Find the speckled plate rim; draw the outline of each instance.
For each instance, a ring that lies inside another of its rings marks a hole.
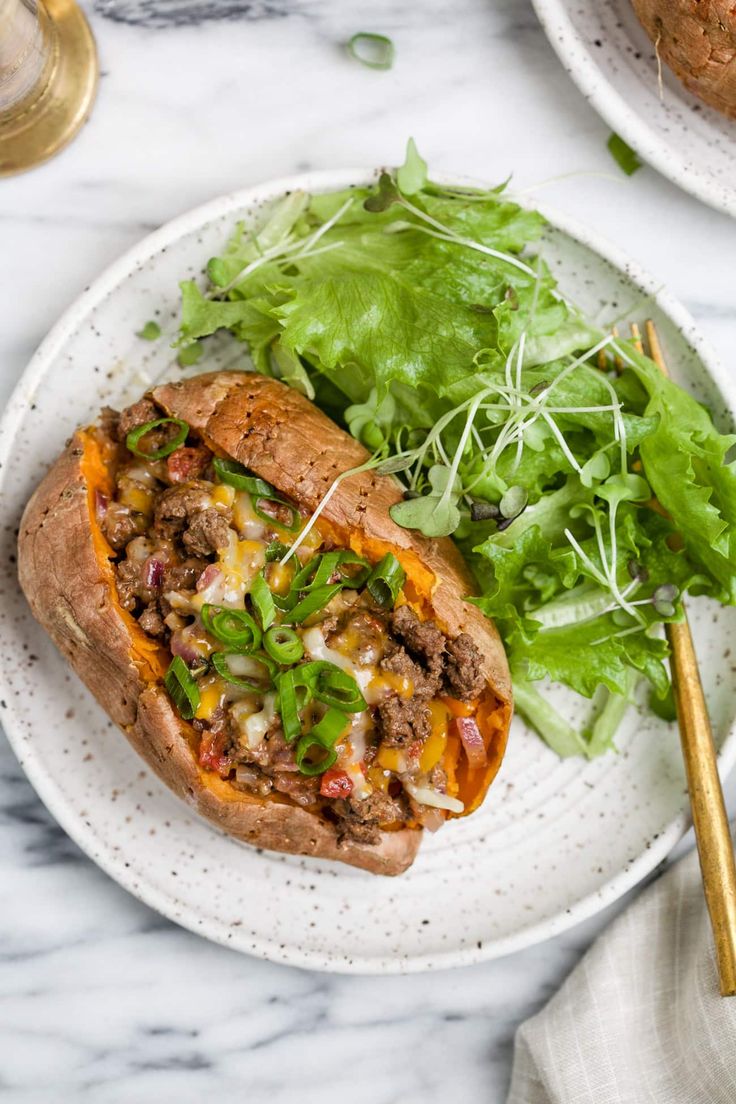
[[[679,148],[660,138],[643,117],[636,113],[610,83],[602,70],[592,59],[566,9],[562,0],[532,0],[532,5],[550,43],[566,71],[586,99],[615,132],[660,173],[685,191],[712,207],[736,217],[736,186],[729,188],[716,182],[687,163]]]
[[[0,472],[7,472],[13,438],[34,393],[65,344],[85,317],[119,286],[134,269],[153,259],[159,252],[210,221],[268,201],[289,190],[324,191],[373,181],[378,170],[315,171],[274,180],[223,195],[182,214],[141,240],[96,278],[65,312],[40,345],[14,389],[0,424]],[[507,955],[557,935],[606,908],[650,874],[664,860],[689,827],[690,818],[684,810],[668,822],[649,846],[613,878],[563,911],[513,935],[483,942],[482,947],[402,958],[352,957],[350,962],[261,940],[252,944],[248,953],[282,964],[323,971],[350,974],[403,974],[465,966]],[[3,683],[0,671],[0,687],[9,695],[3,719],[7,738],[34,790],[70,838],[110,877],[140,901],[182,927],[233,950],[228,928],[198,915],[195,908],[184,908],[135,869],[123,852],[100,850],[93,827],[68,803],[40,761],[29,756],[14,709],[12,688]],[[617,247],[565,215],[514,196],[517,203],[540,210],[552,226],[588,248],[620,271],[666,314],[702,362],[726,400],[732,416],[736,415],[735,394],[724,368],[699,332],[692,316],[672,295]],[[725,778],[736,760],[736,725],[729,730],[718,755],[721,778]],[[456,184],[479,183],[460,176],[438,176],[439,183]]]

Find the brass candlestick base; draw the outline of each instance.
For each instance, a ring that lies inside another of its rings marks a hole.
[[[45,161],[61,150],[76,134],[87,118],[95,98],[98,80],[98,63],[95,42],[86,19],[74,0],[45,0],[44,8],[48,16],[48,58],[38,82],[22,100],[10,110],[0,114],[0,176],[25,171]]]

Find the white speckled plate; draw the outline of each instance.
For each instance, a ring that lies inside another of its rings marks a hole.
[[[666,66],[662,66],[663,96],[659,95],[657,63],[653,45],[644,31],[629,0],[531,0],[549,40],[579,90],[618,135],[664,176],[710,205],[736,216],[736,121],[726,118],[692,95]]]
[[[218,833],[166,790],[114,729],[31,618],[16,582],[14,532],[23,504],[75,425],[95,417],[101,404],[124,404],[144,388],[144,380],[165,371],[171,355],[163,341],[151,346],[133,334],[157,310],[163,326],[173,330],[180,278],[200,271],[205,260],[219,249],[237,217],[249,218],[265,203],[288,188],[323,190],[366,179],[367,174],[341,173],[296,177],[218,199],[161,228],[111,267],[70,309],[41,346],[15,392],[0,430],[3,600],[0,633],[1,714],[14,750],[41,798],[77,843],[119,883],[171,919],[222,944],[282,962],[347,973],[412,971],[466,964],[497,956],[551,936],[607,905],[652,870],[678,840],[686,826],[684,779],[676,730],[631,709],[620,740],[621,753],[589,763],[559,760],[516,720],[504,766],[481,812],[426,839],[415,867],[399,879],[379,879],[339,865],[257,852]],[[711,405],[722,426],[734,419],[723,374],[700,341],[687,314],[631,263],[584,231],[557,223],[546,233],[545,253],[566,292],[603,324],[620,315],[655,317],[675,376]],[[728,645],[736,630],[736,614],[693,602],[694,625],[723,771],[734,759],[732,679]],[[211,353],[207,367],[243,361],[242,350],[229,340]]]

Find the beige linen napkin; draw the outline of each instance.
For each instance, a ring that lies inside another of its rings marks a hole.
[[[600,937],[546,1007],[517,1030],[509,1104],[736,1104],[736,997],[723,999],[719,994],[711,931],[703,897],[697,855],[694,850],[643,893]]]

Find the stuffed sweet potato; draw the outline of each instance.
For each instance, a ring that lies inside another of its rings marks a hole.
[[[339,482],[314,523],[309,520],[339,474],[365,463],[366,451],[297,392],[271,379],[244,373],[217,373],[159,387],[120,415],[106,411],[97,426],[78,430],[27,505],[19,536],[19,578],[34,614],[117,725],[167,785],[228,834],[259,847],[343,861],[376,873],[398,874],[413,862],[424,827],[435,830],[447,816],[465,815],[479,806],[503,756],[512,707],[506,658],[494,627],[463,597],[471,588],[461,557],[449,540],[428,541],[392,523],[388,510],[401,494],[393,480],[365,470]]]
[[[659,58],[668,65],[688,89],[706,103],[729,116],[736,117],[736,9],[730,0],[632,0],[635,11],[656,48]]]

